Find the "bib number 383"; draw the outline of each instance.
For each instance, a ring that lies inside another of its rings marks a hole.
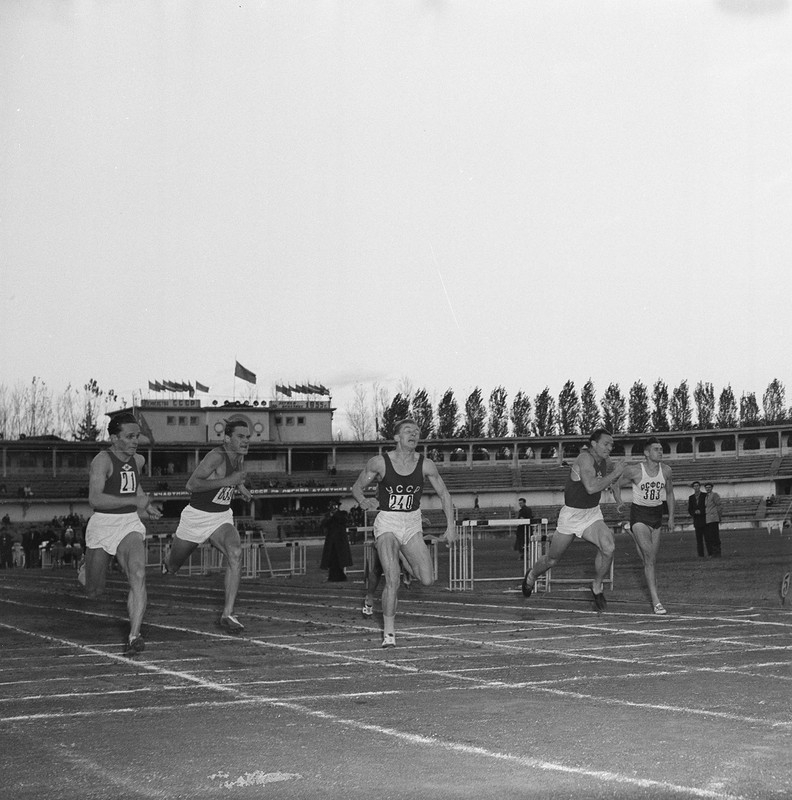
[[[220,505],[230,505],[231,501],[233,498],[235,486],[227,486],[220,488],[213,499],[213,503]]]

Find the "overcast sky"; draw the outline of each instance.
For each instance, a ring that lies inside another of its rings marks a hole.
[[[397,386],[404,378],[438,398],[451,387],[462,404],[472,389],[558,393],[566,380],[593,380],[600,396],[613,381],[627,394],[633,382],[703,380],[760,396],[773,377],[783,380],[792,403],[790,255],[792,251],[792,14],[787,0],[657,0],[653,2],[535,0],[390,2],[277,0],[269,2],[3,0],[0,4],[0,347],[0,382],[10,387],[40,375],[55,391],[93,378],[127,398],[153,380],[200,380],[217,396],[245,390],[233,377],[235,359],[257,374],[259,397],[269,398],[276,383],[319,382],[331,388],[340,428],[355,384]]]

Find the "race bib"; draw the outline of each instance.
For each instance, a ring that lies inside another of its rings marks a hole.
[[[231,486],[227,486],[225,487],[221,487],[213,498],[212,502],[219,505],[230,505],[234,495],[235,487]]]
[[[137,491],[137,476],[135,470],[120,470],[120,494],[135,494]]]
[[[398,511],[412,511],[414,500],[414,494],[389,494],[389,510]]]

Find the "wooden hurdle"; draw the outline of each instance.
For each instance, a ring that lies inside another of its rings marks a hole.
[[[449,589],[453,591],[472,591],[476,582],[513,581],[521,581],[529,569],[541,557],[545,555],[553,536],[548,530],[548,520],[544,518],[527,525],[525,520],[516,519],[468,520],[463,521],[457,525],[457,540],[450,546],[449,580]],[[477,528],[517,528],[529,526],[523,551],[523,573],[515,577],[478,578],[474,577],[474,560],[473,531]],[[552,578],[552,570],[548,570],[536,580],[534,590],[549,592],[553,583],[560,584],[586,583],[589,578]],[[609,583],[612,590],[614,582],[614,563],[612,560],[609,575],[603,582]]]

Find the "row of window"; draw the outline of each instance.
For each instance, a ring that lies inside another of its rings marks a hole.
[[[169,425],[187,426],[185,425],[195,426],[199,425],[199,416],[172,416],[168,415],[166,419],[166,424]]]
[[[285,426],[291,426],[295,425],[295,419],[297,425],[306,425],[306,417],[302,416],[295,417],[291,416],[285,416]],[[284,417],[276,415],[275,418],[275,425],[284,425]]]

